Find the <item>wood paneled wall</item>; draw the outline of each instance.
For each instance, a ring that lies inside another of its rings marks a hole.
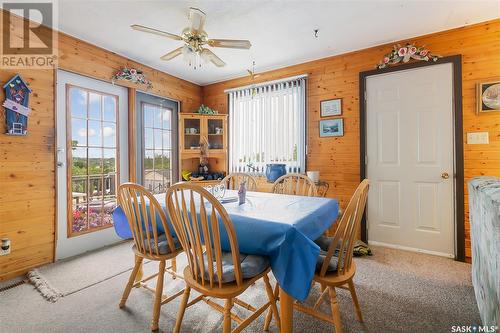
[[[55,70],[7,70],[1,69],[0,74],[1,85],[17,73],[21,74],[33,91],[30,99],[31,115],[28,122],[28,136],[24,137],[9,136],[5,135],[5,122],[3,108],[0,113],[0,238],[7,237],[11,239],[12,251],[10,255],[0,257],[0,281],[21,274],[34,267],[54,261],[56,212],[55,125]],[[148,67],[64,34],[59,34],[59,68],[110,82],[111,75],[125,65],[143,70],[153,83],[153,94],[181,101],[181,112],[191,112],[200,105],[202,97],[202,88],[194,84]],[[3,89],[0,93],[0,102],[5,99]],[[4,32],[0,31],[0,40]]]
[[[359,182],[359,72],[372,69],[391,48],[394,43],[371,48],[262,73],[255,81],[255,83],[308,73],[307,97],[308,117],[307,125],[308,133],[308,145],[307,166],[308,170],[319,170],[322,178],[330,183],[329,197],[339,198],[344,207]],[[401,41],[400,44],[409,41],[428,47],[433,52],[444,56],[462,54],[463,116],[464,140],[466,132],[479,131],[489,131],[490,145],[468,145],[464,141],[465,181],[475,176],[482,175],[500,176],[500,112],[481,115],[475,115],[475,84],[479,81],[494,77],[500,77],[500,19],[487,22]],[[319,138],[320,101],[334,98],[342,98],[344,125],[344,136],[339,138]],[[214,84],[203,87],[203,103],[222,112],[227,112],[227,97],[224,93],[225,89],[251,84],[250,76]],[[470,258],[470,235],[468,219],[468,193],[465,185],[466,243],[466,256]]]
[[[147,92],[160,96],[176,100],[181,102],[181,112],[193,112],[200,105],[202,98],[202,88],[197,85],[162,72],[128,59],[106,50],[64,34],[59,33],[59,68],[109,82],[113,74],[124,66],[131,68],[141,69],[144,73],[153,83],[153,89]],[[143,87],[122,81],[117,81],[116,84],[139,89],[145,91]]]
[[[33,92],[30,97],[30,105],[32,112],[28,121],[28,128],[29,134],[25,137],[5,135],[5,114],[1,107],[0,126],[0,238],[7,237],[11,239],[12,254],[0,257],[0,281],[4,277],[13,276],[24,272],[27,268],[53,261],[54,243],[55,191],[55,159],[54,94],[53,85],[55,73],[51,70],[22,70],[18,71],[0,70],[0,81],[2,85],[18,72],[29,84]],[[4,101],[5,96],[2,88],[0,95],[0,101]]]
[[[34,90],[29,104],[33,111],[29,121],[29,135],[25,137],[4,136],[5,128],[4,113],[0,111],[0,237],[9,237],[12,241],[12,254],[0,257],[0,280],[20,274],[34,267],[53,261],[55,238],[55,181],[55,72],[51,70],[0,70],[0,83],[5,82],[16,73],[20,73]],[[308,169],[320,170],[322,178],[330,182],[329,196],[339,198],[344,206],[359,181],[359,117],[358,72],[371,69],[390,48],[393,43],[381,46],[263,73],[255,82],[260,82],[299,74],[308,73]],[[490,135],[490,145],[464,145],[466,180],[477,175],[489,175],[500,176],[500,112],[476,116],[475,111],[475,83],[480,80],[500,76],[500,19],[485,23],[411,39],[418,44],[424,44],[434,52],[444,55],[463,54],[463,108],[464,132],[477,131],[488,131]],[[59,68],[110,82],[113,73],[125,65],[142,69],[153,82],[154,88],[151,93],[181,101],[181,112],[191,112],[202,102],[223,112],[227,112],[227,100],[222,90],[252,83],[248,77],[201,87],[153,69],[64,34],[59,34]],[[319,101],[337,97],[342,98],[345,136],[340,138],[318,138]],[[470,256],[469,228],[466,220],[466,255]],[[468,220],[467,193],[465,199],[466,216]],[[4,99],[3,90],[0,94],[0,102]]]

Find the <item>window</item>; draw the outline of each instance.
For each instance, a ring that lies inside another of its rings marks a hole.
[[[165,192],[171,183],[172,177],[172,117],[173,110],[162,106],[148,103],[141,103],[141,107],[143,116],[143,175],[142,173],[143,185],[153,193],[160,193]]]
[[[230,172],[264,172],[267,163],[286,163],[288,172],[305,172],[305,133],[306,129],[305,112],[305,92],[306,78],[302,76],[278,82],[270,82],[261,85],[229,90],[230,134]]]
[[[67,94],[68,98],[67,109],[67,152],[68,166],[67,170],[68,184],[68,212],[68,236],[73,236],[112,226],[112,212],[116,205],[116,196],[118,176],[118,96],[111,95],[74,86],[67,85]]]

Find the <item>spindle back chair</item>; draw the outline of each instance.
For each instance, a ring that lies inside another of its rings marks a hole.
[[[237,172],[235,173],[231,173],[224,178],[220,183],[225,184],[227,189],[236,190],[238,190],[242,182],[245,181],[246,185],[246,189],[249,191],[256,191],[257,189],[257,182],[255,178],[251,175],[246,173],[241,173]]]
[[[320,284],[322,292],[312,309],[296,302],[293,306],[300,311],[334,324],[336,332],[342,332],[342,327],[339,307],[337,301],[335,288],[340,288],[349,290],[354,303],[358,318],[362,323],[363,319],[353,280],[356,270],[355,263],[352,258],[353,256],[354,244],[365,209],[368,195],[369,186],[369,182],[366,178],[359,185],[350,200],[344,212],[333,237],[332,238],[320,269],[315,274],[313,279]],[[328,293],[332,312],[332,316],[329,316],[318,310],[324,298]],[[336,262],[336,270],[330,271],[332,262]]]
[[[290,173],[280,177],[274,182],[272,190],[273,193],[306,196],[317,196],[316,186],[310,178],[305,175],[297,173]]]
[[[154,196],[143,186],[133,183],[124,183],[119,186],[117,198],[120,206],[127,218],[134,242],[133,250],[135,255],[135,264],[119,304],[119,308],[123,308],[133,287],[142,287],[154,293],[155,295],[151,327],[152,331],[157,331],[161,304],[165,304],[182,294],[184,289],[171,296],[163,295],[164,272],[171,274],[174,279],[182,276],[176,273],[176,256],[183,251],[180,244],[172,235],[167,220],[166,214]],[[145,278],[142,277],[142,265],[143,259],[159,261],[159,272]],[[149,287],[146,282],[157,277],[156,288]],[[171,265],[166,268],[166,260],[171,260]],[[162,234],[159,230],[163,230]]]
[[[186,283],[186,289],[180,307],[174,332],[179,332],[186,306],[191,305],[201,300],[224,314],[223,333],[231,332],[231,319],[239,324],[233,332],[239,332],[254,320],[270,306],[274,315],[278,316],[274,295],[268,278],[269,266],[261,273],[250,278],[244,280],[240,260],[240,256],[236,232],[229,215],[219,201],[204,188],[192,184],[180,183],[170,187],[166,196],[167,208],[175,229],[188,260],[188,265],[183,272]],[[269,301],[258,309],[238,299],[237,296],[244,292],[247,288],[260,278],[264,279],[265,286]],[[234,303],[254,312],[247,318],[243,319],[230,311]],[[223,275],[225,262],[229,259],[234,267],[234,275],[230,281]],[[191,288],[202,294],[188,303]],[[225,299],[224,307],[213,301],[209,297]]]

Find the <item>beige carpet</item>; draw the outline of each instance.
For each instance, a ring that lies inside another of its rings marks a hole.
[[[468,325],[479,324],[480,320],[470,279],[470,265],[443,258],[375,247],[373,257],[356,259],[358,270],[355,280],[365,321],[364,326],[357,321],[349,294],[343,290],[338,291],[344,332],[450,332],[453,325]],[[57,303],[49,303],[41,297],[31,285],[22,285],[0,293],[0,325],[8,328],[7,332],[148,332],[152,307],[152,295],[144,290],[133,289],[125,310],[120,310],[117,305],[129,274],[126,272],[79,290],[62,298]],[[222,317],[202,302],[187,309],[182,328],[183,332],[221,332]],[[332,332],[332,326],[295,311],[294,332]],[[162,307],[160,321],[160,332],[172,332],[179,299]],[[260,304],[266,299],[262,283],[257,283],[246,292],[242,298],[253,303]],[[170,293],[182,288],[182,281],[173,281],[166,279],[165,293]],[[258,332],[262,330],[263,316],[258,321],[247,328],[245,332]],[[146,273],[158,268],[154,262],[145,266]],[[312,296],[320,295],[317,287],[312,290],[308,303],[312,301]],[[95,272],[82,270],[82,280],[86,275],[95,276]],[[104,249],[95,258],[106,257],[105,252],[113,249]],[[124,251],[123,261],[131,261],[131,256]],[[65,274],[74,274],[70,272],[59,271],[63,281]],[[95,263],[88,268],[101,269]],[[330,311],[325,303],[322,310]],[[271,331],[276,331],[276,327],[272,324]]]
[[[134,263],[134,256],[131,250],[132,241],[125,241],[97,250],[88,252],[76,257],[66,259],[36,269],[36,274],[48,284],[56,292],[60,293],[63,297],[114,277],[132,270]]]

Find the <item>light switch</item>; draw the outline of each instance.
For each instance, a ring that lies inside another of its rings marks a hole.
[[[467,133],[467,144],[489,144],[489,133],[487,132],[474,132],[470,133]]]

